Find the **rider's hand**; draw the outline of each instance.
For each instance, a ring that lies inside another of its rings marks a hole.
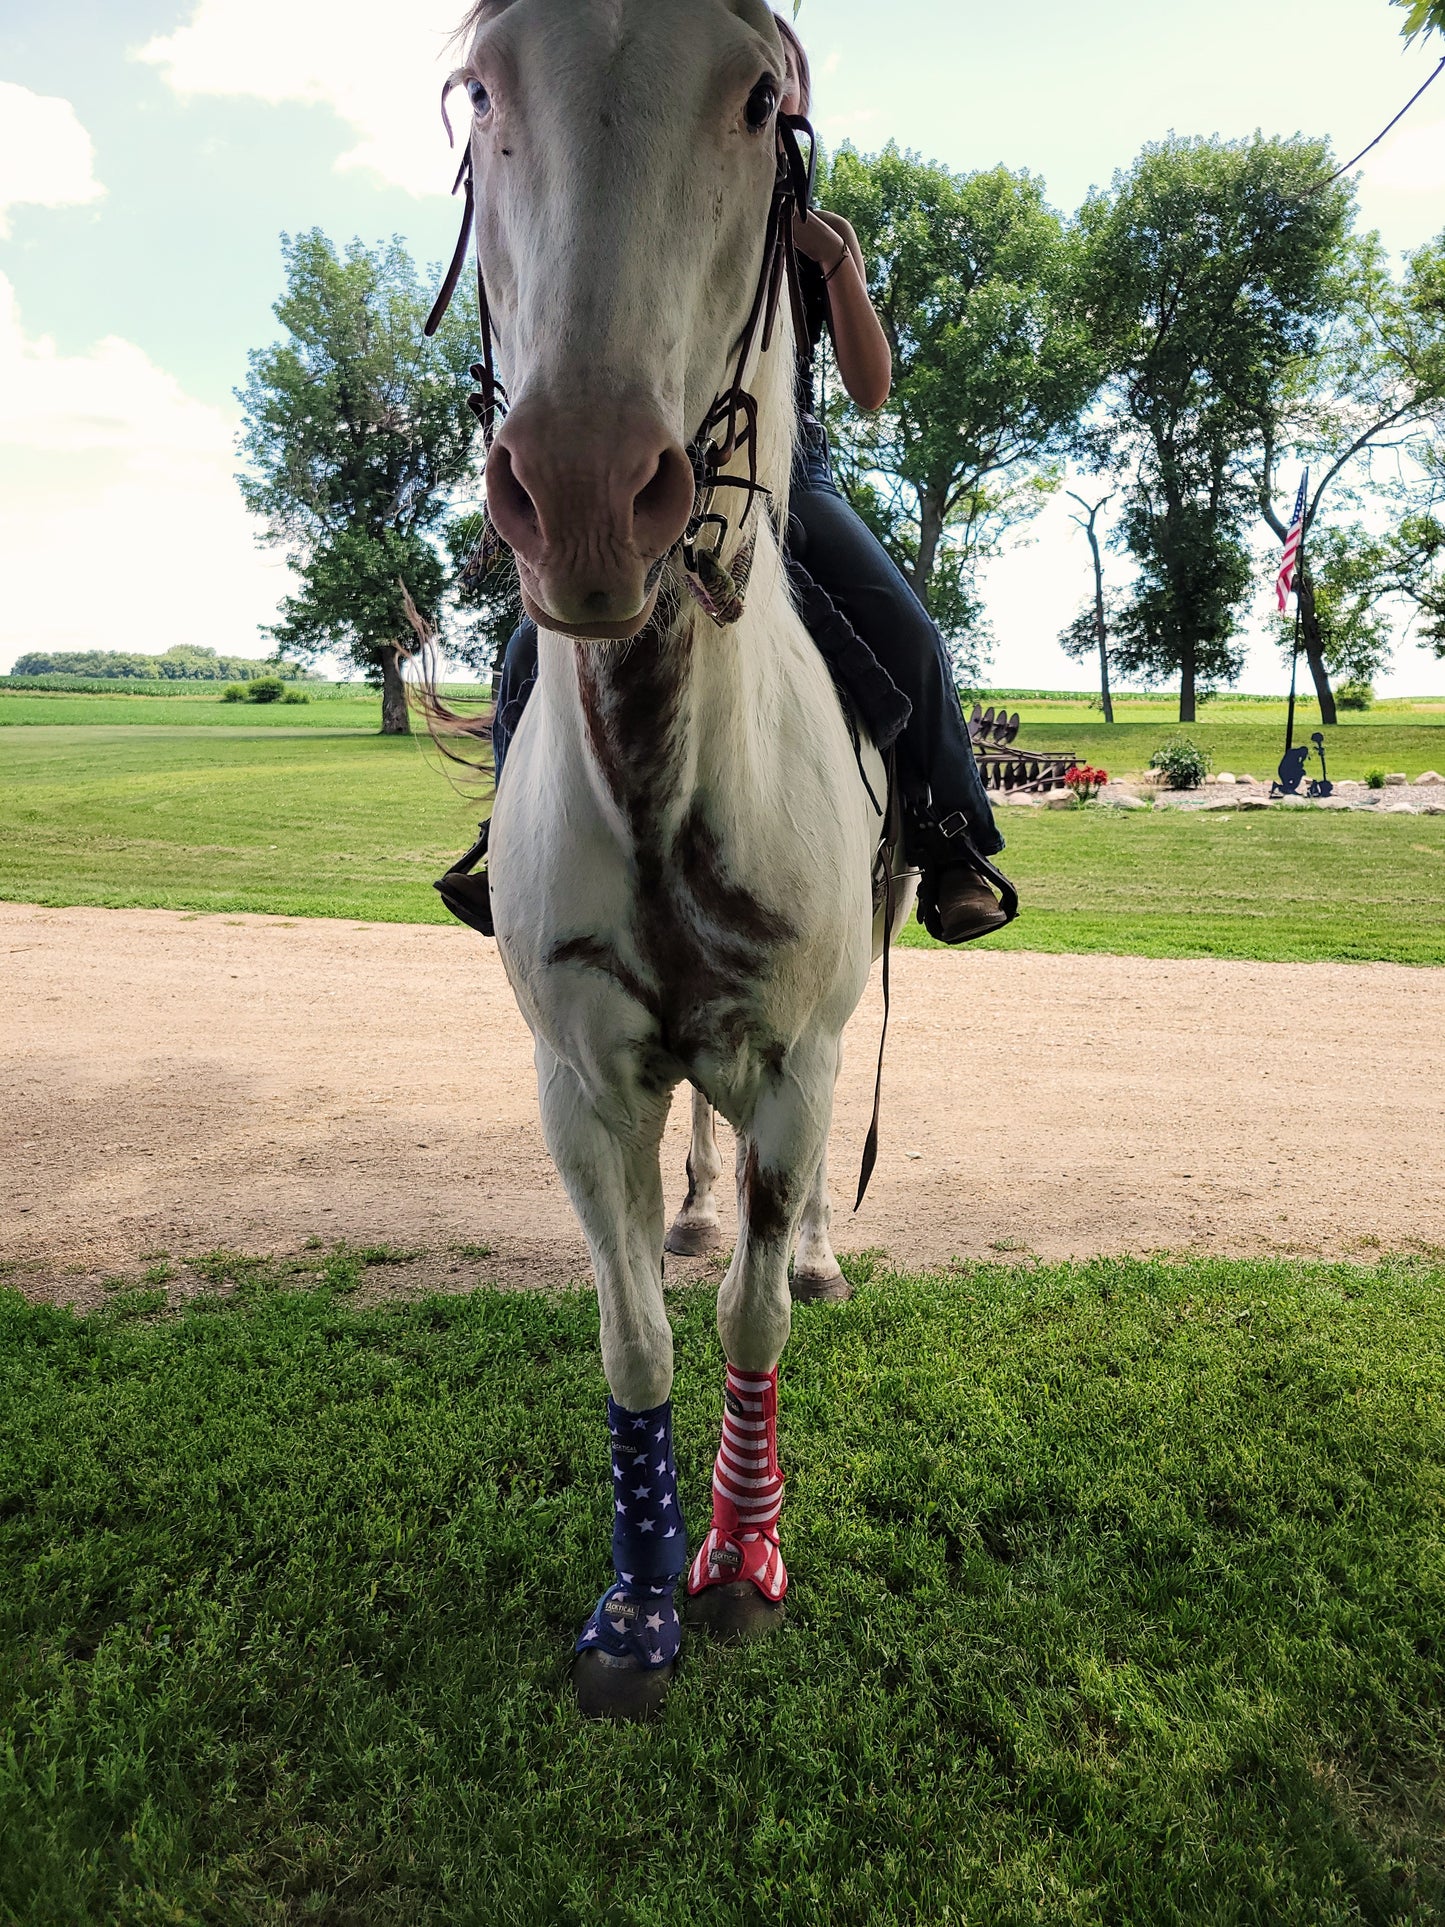
[[[835,271],[848,251],[849,224],[839,216],[829,215],[815,209],[805,217],[795,215],[793,222],[794,241],[799,251],[820,265],[828,275]]]

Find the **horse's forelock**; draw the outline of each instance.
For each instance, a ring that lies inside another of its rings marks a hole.
[[[515,0],[475,0],[451,38],[451,43],[455,45],[469,38],[481,27],[504,12],[513,4]]]

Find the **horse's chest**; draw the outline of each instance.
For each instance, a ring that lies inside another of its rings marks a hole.
[[[655,987],[661,1040],[666,1051],[688,1065],[703,1056],[719,1059],[770,1050],[776,1013],[778,969],[782,956],[799,939],[795,921],[765,892],[754,867],[746,872],[730,854],[699,809],[693,809],[670,839],[638,851],[636,891],[631,913],[632,938],[647,977]]]

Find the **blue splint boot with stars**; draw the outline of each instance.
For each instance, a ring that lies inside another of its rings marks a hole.
[[[686,1533],[680,1505],[672,1435],[671,1401],[647,1413],[629,1413],[608,1398],[613,1481],[613,1562],[616,1579],[592,1612],[577,1641],[574,1679],[582,1712],[590,1717],[646,1718],[659,1708],[680,1649],[681,1629],[674,1597],[676,1583],[687,1567]]]

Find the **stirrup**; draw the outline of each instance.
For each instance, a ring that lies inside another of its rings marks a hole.
[[[930,853],[936,857],[946,854],[949,864],[963,864],[975,872],[998,896],[1005,926],[1017,919],[1019,912],[1019,893],[1010,879],[975,847],[968,833],[967,820],[960,811],[940,821],[917,826],[933,847]],[[946,866],[936,861],[924,863],[917,901],[917,919],[936,941],[944,941],[935,883],[938,870]]]
[[[491,907],[488,875],[485,869],[478,875],[471,874],[487,855],[490,827],[490,818],[480,824],[478,840],[434,885],[449,912],[460,921],[486,937],[495,937]]]

